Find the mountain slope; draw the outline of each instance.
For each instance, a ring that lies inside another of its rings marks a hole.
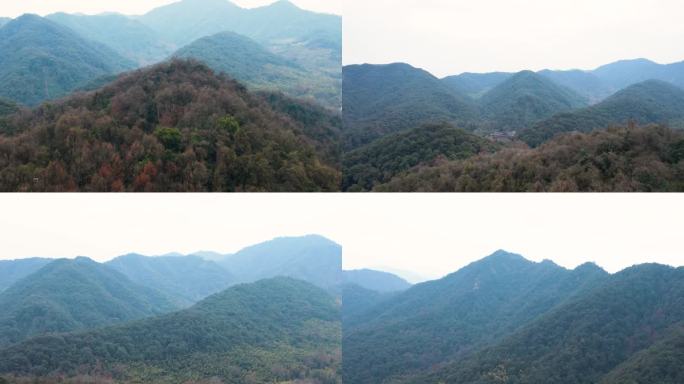
[[[639,124],[668,124],[673,127],[684,127],[684,90],[665,82],[656,80],[650,80],[628,87],[596,105],[576,111],[557,115],[520,132],[519,137],[530,145],[536,146],[558,134],[572,131],[587,132],[597,129],[605,128],[611,125],[622,125],[632,120]]]
[[[378,191],[465,192],[522,192],[526,191],[583,192],[684,191],[682,171],[684,164],[684,135],[681,131],[659,126],[641,127],[615,127],[602,131],[563,135],[551,140],[536,148],[521,148],[517,146],[503,149],[493,154],[478,155],[465,160],[446,161],[427,166],[417,167],[374,189]]]
[[[447,124],[430,124],[409,130],[388,135],[355,150],[345,153],[342,163],[343,180],[342,185],[343,190],[372,190],[375,185],[387,182],[398,174],[418,165],[432,162],[438,158],[442,158],[451,160],[467,158],[483,152],[495,151],[496,145],[490,141]]]
[[[399,277],[390,273],[367,269],[363,269],[359,270],[346,270],[342,272],[343,282],[345,284],[354,284],[366,289],[383,293],[386,292],[394,292],[406,290],[411,287],[411,284]]]
[[[57,13],[46,16],[46,18],[69,28],[86,39],[95,41],[108,46],[116,51],[121,55],[141,66],[153,64],[163,60],[171,54],[174,48],[172,44],[165,42],[151,29],[140,22],[123,15],[112,13],[107,13],[96,15],[91,15]]]
[[[450,122],[462,127],[469,127],[468,123],[477,118],[477,112],[473,102],[427,72],[402,63],[385,65],[352,65],[343,67],[343,116],[346,138],[346,147],[357,148],[385,135],[420,126],[429,123],[439,123]]]
[[[9,18],[4,17],[0,17],[0,27],[1,27],[11,21],[11,19]]]
[[[335,289],[341,282],[342,258],[342,250],[341,246],[321,236],[314,235],[299,237],[283,237],[248,247],[223,259],[219,263],[241,282],[250,282],[278,276],[284,276],[303,280],[326,289]]]
[[[490,73],[464,73],[459,75],[444,77],[441,81],[451,87],[452,87],[460,93],[465,94],[475,99],[479,98],[494,88],[510,78],[513,74],[512,73],[498,72],[494,72]]]
[[[207,380],[214,378],[229,383],[256,383],[296,381],[339,384],[338,370],[340,363],[340,325],[338,304],[326,292],[307,283],[285,278],[279,278],[246,285],[239,285],[205,299],[189,309],[170,314],[94,331],[36,338],[0,351],[0,373],[24,376],[73,375],[86,372],[93,376],[115,376],[119,382],[139,382],[172,383]],[[32,359],[38,352],[41,356],[40,362]]]
[[[557,71],[549,70],[544,70],[537,73],[558,84],[572,90],[592,103],[598,102],[613,94],[613,88],[605,82],[598,76],[590,71],[574,70]]]
[[[501,377],[506,377],[506,382],[525,383],[589,383],[598,382],[616,367],[636,353],[649,347],[661,336],[669,334],[670,327],[684,320],[684,268],[677,269],[658,265],[642,265],[633,267],[612,276],[595,289],[577,297],[526,327],[497,345],[487,348],[463,360],[457,361],[434,373],[408,381],[412,383],[498,383]],[[625,382],[635,382],[627,375]],[[663,382],[657,379],[651,382]]]
[[[24,15],[4,25],[0,30],[0,96],[29,105],[36,105],[44,100],[57,98],[63,96],[72,90],[94,79],[105,75],[122,72],[133,67],[133,63],[122,57],[108,47],[84,39],[69,29],[51,21],[34,15]]]
[[[217,72],[222,72],[256,90],[262,90],[281,91],[292,96],[318,102],[331,108],[339,108],[339,91],[336,78],[325,74],[321,71],[307,70],[291,61],[273,53],[252,39],[232,32],[222,32],[211,36],[202,38],[178,50],[173,56],[180,58],[193,58],[203,62]]]
[[[316,191],[339,189],[339,173],[335,164],[330,165],[321,158],[327,154],[318,153],[316,140],[307,136],[305,132],[330,129],[326,122],[318,127],[319,121],[303,122],[273,109],[264,97],[250,93],[239,83],[215,74],[207,67],[197,62],[176,60],[124,75],[109,85],[92,92],[73,96],[51,106],[37,109],[15,120],[12,129],[19,133],[9,137],[0,136],[0,190],[9,191]],[[301,109],[304,116],[310,108],[305,104],[289,101]],[[321,114],[317,108],[312,114]]]
[[[21,341],[32,336],[50,333],[71,331],[99,327],[168,312],[176,308],[166,297],[159,293],[133,283],[117,271],[86,258],[79,258],[74,260],[65,259],[53,261],[34,273],[17,282],[0,294],[0,307],[4,308],[0,316],[0,345],[7,345]]]
[[[134,254],[130,254],[115,258],[105,264],[124,274],[133,282],[162,292],[173,298],[181,305],[188,306],[210,295],[226,289],[235,281],[234,277],[215,262],[205,260],[196,256],[180,256],[150,257]]]
[[[533,123],[549,117],[557,113],[571,110],[586,105],[585,101],[577,94],[548,80],[542,76],[530,71],[523,71],[514,75],[484,95],[480,101],[483,116],[487,121],[488,130],[511,131],[516,131],[527,127]]]
[[[354,323],[355,319],[360,318],[363,313],[371,309],[379,303],[392,297],[400,291],[386,292],[383,293],[363,287],[357,284],[347,282],[342,285],[341,294],[342,292],[342,302],[341,317],[343,329],[343,334],[347,332],[347,329],[352,329],[359,324]]]
[[[433,365],[458,357],[474,349],[495,341],[511,333],[574,296],[588,289],[606,278],[607,274],[595,265],[585,265],[573,271],[566,270],[550,262],[534,263],[514,254],[499,251],[440,280],[416,285],[362,313],[358,318],[352,319],[357,326],[345,332],[343,358],[345,363],[343,369],[344,380],[358,384],[388,382],[406,375],[421,373]]]
[[[37,271],[54,260],[50,259],[44,258],[25,258],[27,259],[7,260],[0,260],[0,292],[6,289],[16,282]]]

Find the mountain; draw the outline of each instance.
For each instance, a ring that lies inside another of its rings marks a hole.
[[[0,27],[1,27],[6,24],[12,20],[11,18],[1,17],[0,18]]]
[[[682,375],[681,363],[675,370],[659,371],[657,366],[643,366],[646,371],[629,373],[622,371],[624,380],[606,378],[611,372],[632,357],[652,346],[662,337],[670,336],[674,326],[681,328],[684,317],[684,268],[677,269],[660,265],[639,265],[609,277],[605,282],[589,292],[576,297],[496,344],[485,348],[464,359],[453,362],[434,372],[405,382],[409,383],[444,382],[464,384],[469,383],[498,383],[503,376],[507,382],[524,383],[590,383],[609,382],[626,383],[649,382],[664,382],[662,378],[672,378],[672,374]],[[652,381],[640,381],[652,374]]]
[[[428,123],[454,123],[461,127],[468,128],[470,122],[477,118],[477,111],[474,103],[426,71],[401,63],[385,65],[352,65],[343,67],[343,117],[346,139],[345,144],[348,149],[357,148],[385,135],[421,126]]]
[[[514,75],[482,96],[480,103],[484,119],[487,121],[488,130],[503,131],[516,131],[525,128],[534,123],[558,113],[567,111],[587,105],[585,101],[578,95],[569,89],[559,86],[542,76],[530,71],[523,71]]]
[[[193,58],[205,63],[215,71],[224,73],[253,89],[262,90],[281,91],[292,96],[318,102],[332,109],[338,109],[340,104],[340,90],[337,86],[337,79],[320,71],[308,70],[293,62],[273,53],[252,39],[232,32],[222,32],[215,35],[202,38],[178,50],[173,56],[179,58]]]
[[[174,50],[174,45],[165,41],[154,31],[140,22],[124,15],[113,13],[94,15],[56,13],[46,16],[46,18],[67,27],[86,39],[98,42],[113,49],[120,55],[142,66],[153,64],[161,61],[168,57]]]
[[[342,257],[342,247],[329,239],[316,235],[309,235],[301,237],[281,237],[245,248],[234,254],[228,256],[218,263],[226,269],[241,282],[252,282],[262,279],[283,276],[303,280],[332,291],[341,284]]]
[[[614,93],[614,88],[609,85],[598,76],[590,71],[574,70],[555,71],[549,70],[543,70],[537,73],[561,86],[568,88],[593,104],[599,102]]]
[[[114,259],[105,263],[128,277],[131,281],[149,288],[159,290],[175,300],[180,306],[188,306],[212,294],[222,291],[231,285],[236,279],[229,273],[215,262],[205,260],[197,256],[171,256],[149,257],[136,254],[128,254]]]
[[[465,160],[445,161],[430,165],[417,167],[408,172],[397,176],[387,183],[376,187],[376,191],[466,192],[521,192],[525,191],[576,192],[680,191],[684,191],[680,170],[684,159],[684,132],[660,126],[639,127],[613,127],[606,130],[589,133],[577,133],[560,136],[532,149],[513,146],[491,154],[478,155]]]
[[[278,1],[268,6],[250,9],[241,8],[226,0],[184,0],[157,8],[137,19],[154,30],[166,39],[173,42],[178,46],[182,46],[200,38],[226,31],[230,31],[244,35],[261,42],[290,39],[302,42],[316,34],[333,35],[341,40],[341,17],[333,15],[320,14],[300,9],[287,1]]]
[[[342,304],[341,317],[343,330],[343,334],[349,329],[355,326],[354,320],[360,317],[366,311],[371,309],[382,301],[392,297],[399,291],[385,292],[380,292],[365,288],[357,284],[347,282],[342,285]]]
[[[447,124],[430,124],[406,131],[387,135],[362,147],[344,154],[342,165],[343,180],[342,185],[343,190],[372,190],[375,185],[388,182],[395,176],[418,165],[432,162],[438,158],[453,160],[467,158],[483,152],[490,152],[496,150],[496,145],[490,141]]]
[[[399,277],[390,273],[367,269],[363,269],[359,270],[346,270],[342,272],[343,284],[354,284],[366,289],[379,292],[393,292],[405,290],[411,287],[411,284]]]
[[[666,65],[662,65],[646,59],[637,59],[633,60],[623,60],[602,66],[594,70],[593,73],[615,89],[619,90],[634,84],[649,80],[659,80],[668,81],[675,85],[684,86],[684,63],[678,63]]]
[[[303,117],[297,120],[286,114],[273,110],[265,96],[251,94],[241,84],[214,73],[207,67],[197,62],[175,60],[120,76],[117,80],[95,91],[76,95],[56,103],[36,109],[13,120],[12,130],[19,133],[0,137],[1,169],[5,177],[0,178],[0,190],[11,191],[309,191],[338,190],[340,182],[338,167],[320,159],[328,154],[318,153],[316,140],[307,136],[306,132],[328,131],[334,115],[328,120],[314,119],[310,126],[303,122],[309,110],[314,117],[325,113],[292,100],[287,103],[296,106]]]
[[[649,80],[644,82],[631,86],[619,92],[600,103],[590,107],[571,112],[559,114],[539,123],[520,132],[519,137],[529,145],[536,146],[560,133],[575,131],[584,132],[605,128],[611,125],[624,125],[631,120],[639,124],[666,124],[674,128],[684,128],[684,89],[677,87],[665,82],[656,80]]]
[[[0,307],[4,308],[0,316],[0,347],[24,340],[32,336],[58,332],[65,332],[98,327],[132,320],[168,312],[176,308],[165,296],[153,290],[137,285],[115,270],[86,258],[81,257],[74,260],[63,259],[54,261],[15,283],[0,294]]]
[[[28,105],[35,105],[45,100],[62,97],[72,90],[100,76],[121,72],[131,68],[135,65],[106,46],[84,39],[66,27],[35,15],[24,15],[9,22],[0,29],[0,96]]]
[[[54,260],[50,259],[44,258],[25,258],[27,259],[7,260],[0,260],[0,292],[6,289],[16,282],[37,271]]]
[[[478,99],[498,85],[509,79],[514,74],[503,72],[493,72],[491,73],[464,73],[459,75],[446,77],[442,79],[444,83],[458,91],[459,93],[467,95],[474,99]]]
[[[12,114],[18,111],[19,109],[18,105],[14,102],[10,100],[2,98],[0,98],[0,117],[4,117],[4,116]]]
[[[508,335],[565,302],[599,284],[608,274],[593,264],[584,265],[571,272],[548,261],[537,263],[526,260],[522,256],[499,250],[485,259],[475,262],[440,280],[419,284],[382,302],[353,320],[357,326],[345,331],[343,338],[343,380],[357,384],[387,382],[400,382],[402,377],[422,373],[434,365],[456,358]]]
[[[93,331],[38,337],[0,351],[0,374],[10,374],[18,376],[44,377],[73,376],[86,374],[94,380],[98,377],[116,377],[116,381],[124,383],[143,382],[166,383],[206,382],[247,383],[273,383],[298,382],[328,384],[339,384],[340,350],[340,337],[339,304],[326,292],[307,283],[285,278],[277,278],[246,285],[239,285],[205,299],[188,309],[165,315]],[[33,359],[39,354],[40,360]]]

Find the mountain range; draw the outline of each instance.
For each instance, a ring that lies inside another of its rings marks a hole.
[[[535,263],[505,251],[497,252],[439,280],[418,284],[406,290],[384,297],[379,293],[359,293],[359,289],[346,289],[343,298],[343,381],[355,383],[541,383],[545,382],[574,383],[676,382],[683,372],[671,358],[681,355],[676,349],[684,322],[681,303],[684,298],[684,269],[657,265],[639,265],[611,275],[592,263],[582,265],[573,270],[567,270],[549,261]]]
[[[113,13],[94,15],[55,13],[42,18],[35,15],[25,15],[13,20],[3,19],[0,26],[3,43],[0,47],[0,95],[28,106],[34,106],[46,100],[57,99],[76,90],[89,87],[124,71],[158,63],[173,57],[192,57],[206,61],[211,67],[247,84],[250,88],[278,90],[291,96],[307,98],[332,110],[339,109],[341,97],[341,17],[334,15],[320,14],[304,10],[285,0],[266,6],[250,9],[242,8],[226,0],[183,0],[153,10],[142,16],[130,16]],[[245,55],[250,55],[253,68],[244,65]]]

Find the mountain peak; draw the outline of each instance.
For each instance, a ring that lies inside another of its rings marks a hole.
[[[486,259],[501,260],[523,260],[528,261],[524,257],[519,254],[509,252],[505,250],[501,249],[499,249],[490,255],[485,258]]]

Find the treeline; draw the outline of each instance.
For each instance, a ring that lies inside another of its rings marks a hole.
[[[58,102],[45,104],[32,111],[24,111],[6,118],[0,133],[0,190],[8,191],[327,191],[339,189],[340,175],[332,155],[319,153],[320,144],[305,133],[316,132],[320,136],[333,135],[339,120],[321,117],[321,110],[311,109],[311,116],[319,116],[308,120],[308,105],[298,106],[297,117],[275,111],[264,97],[251,94],[239,83],[214,73],[199,62],[176,60],[124,75],[113,83],[95,92],[78,94]],[[295,108],[281,105],[297,102],[280,100],[277,104],[281,110]]]
[[[521,145],[512,145],[493,154],[481,154],[465,160],[450,161],[438,160],[432,164],[417,167],[376,188],[376,191],[405,191],[478,192],[482,191],[503,192],[545,191],[550,192],[595,191],[684,191],[684,132],[661,126],[615,127],[590,133],[573,133],[558,137],[534,149]]]

